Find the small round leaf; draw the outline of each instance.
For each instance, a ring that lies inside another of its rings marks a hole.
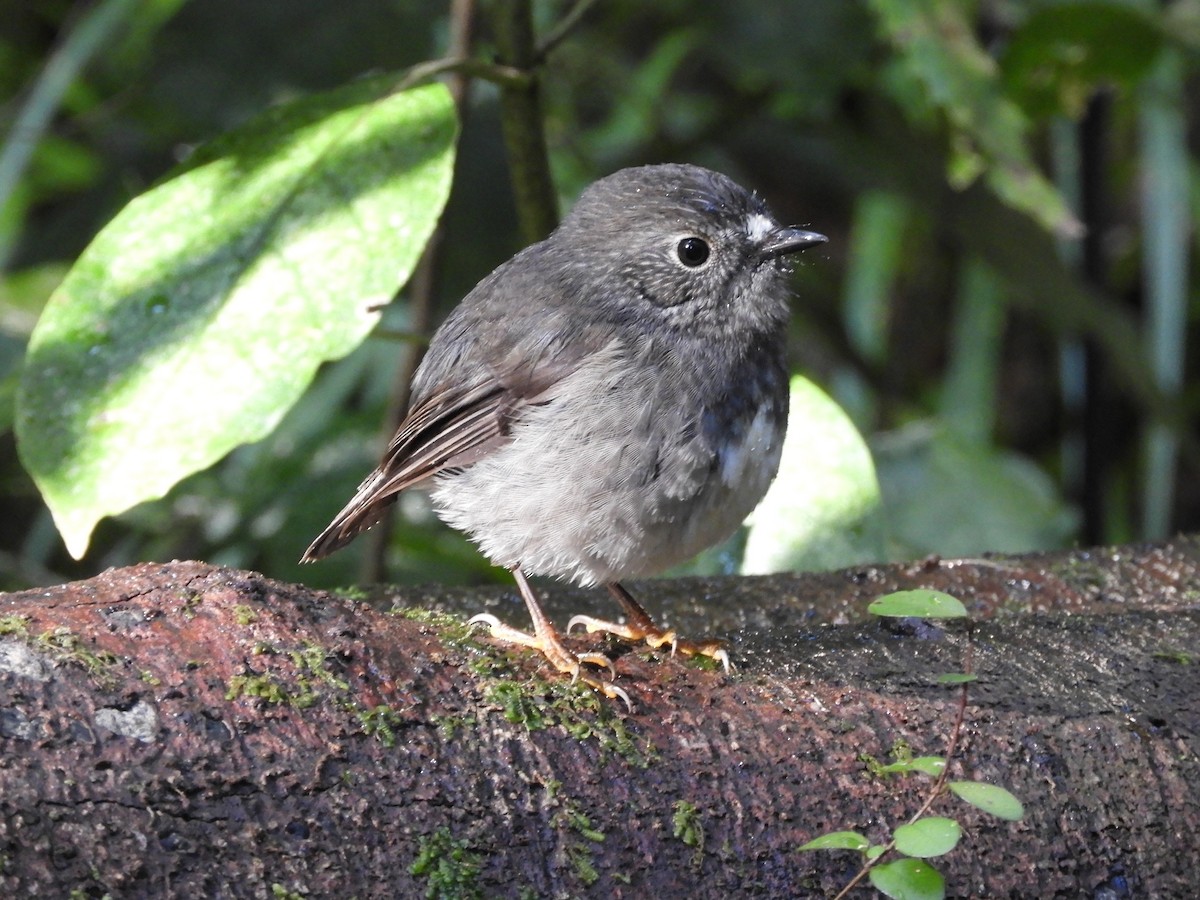
[[[894,836],[897,850],[909,856],[920,858],[928,858],[942,855],[953,849],[960,839],[961,831],[957,821],[944,817],[927,817],[896,828]]]
[[[978,676],[971,673],[945,673],[938,676],[937,680],[939,684],[948,685],[958,685],[973,682],[978,680]]]
[[[943,878],[938,871],[920,860],[905,858],[880,865],[870,871],[869,876],[872,885],[882,893],[894,900],[942,900],[945,896],[945,886]]]
[[[962,781],[948,782],[949,789],[966,802],[986,812],[1006,820],[1017,821],[1023,817],[1024,809],[1020,801],[1005,788],[980,782]]]
[[[965,617],[968,611],[957,598],[940,591],[924,589],[915,589],[895,592],[880,597],[869,605],[868,611],[875,615],[891,617],[941,618]]]
[[[799,848],[803,851],[825,849],[842,849],[858,851],[863,851],[869,846],[869,842],[864,836],[852,831],[840,831],[823,835],[808,842]]]
[[[910,763],[911,768],[924,774],[935,778],[940,775],[945,768],[946,762],[944,757],[928,756],[914,758]]]

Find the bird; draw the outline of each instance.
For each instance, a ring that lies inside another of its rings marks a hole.
[[[780,225],[761,198],[721,173],[690,164],[670,163],[623,168],[590,184],[551,235],[523,249],[480,281],[438,327],[412,380],[410,406],[377,466],[302,556],[302,563],[324,558],[376,523],[403,490],[427,489],[440,519],[469,536],[491,563],[509,569],[532,618],[532,632],[521,631],[486,613],[472,618],[498,640],[537,649],[556,669],[633,708],[606,655],[571,651],[539,603],[528,577],[547,576],[585,587],[603,585],[623,609],[624,622],[575,615],[567,625],[692,655],[707,655],[730,667],[722,642],[686,640],[658,624],[620,582],[660,573],[731,536],[762,498],[778,469],[788,413],[788,372],[785,362],[792,254],[828,241],[815,231]],[[583,666],[607,667],[614,676],[603,682]]]

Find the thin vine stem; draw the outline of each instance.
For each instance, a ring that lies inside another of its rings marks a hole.
[[[907,823],[911,825],[926,815],[935,803],[943,794],[952,762],[957,751],[964,725],[969,693],[969,682],[965,682],[960,686],[959,700],[955,719],[950,732],[945,753],[945,763],[922,805],[910,818]],[[844,900],[854,888],[866,878],[872,869],[886,858],[889,853],[895,849],[895,838],[893,837],[874,858],[866,860],[861,868],[833,899]],[[974,647],[972,631],[968,627],[963,671],[967,674],[971,674],[973,670],[973,653]]]

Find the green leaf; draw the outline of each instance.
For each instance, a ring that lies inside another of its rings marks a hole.
[[[914,859],[900,859],[873,868],[868,875],[872,885],[881,892],[894,900],[942,900],[945,895],[944,880],[938,871],[920,860]]]
[[[913,759],[910,764],[913,769],[927,775],[936,778],[945,769],[946,763],[945,757],[925,756]]]
[[[741,570],[746,575],[792,570],[812,570],[836,568],[885,557],[884,534],[879,488],[870,451],[850,419],[832,399],[808,379],[796,376],[791,383],[789,422],[779,473],[769,492],[752,515]]]
[[[965,617],[968,611],[957,598],[940,591],[924,589],[914,589],[890,593],[875,600],[868,607],[868,612],[875,615],[891,617],[945,618]]]
[[[1166,35],[1148,11],[1127,3],[1068,0],[1035,8],[1007,42],[1001,62],[1006,89],[1034,116],[1064,114],[1078,118],[1098,85],[1117,83],[1129,89],[1138,85],[1164,45]]]
[[[803,851],[827,849],[843,849],[863,852],[869,845],[869,841],[863,836],[853,831],[840,831],[826,834],[812,840],[801,846],[799,850]]]
[[[996,64],[979,43],[969,15],[971,7],[956,0],[871,0],[883,36],[892,44],[896,55],[891,77],[893,94],[915,121],[929,122],[931,110],[940,112],[952,127],[949,179],[956,188],[964,188],[980,172],[1004,203],[1024,212],[1060,236],[1078,236],[1081,226],[1057,191],[1037,166],[1028,142],[1029,123],[1022,109],[1003,92]],[[957,173],[965,179],[956,183],[950,178]]]
[[[979,782],[963,781],[953,781],[947,785],[952,792],[968,803],[984,811],[1003,819],[1014,821],[1020,820],[1024,814],[1024,807],[1018,799],[1004,788]]]
[[[1014,553],[1059,546],[1069,541],[1076,530],[1078,514],[1065,503],[1052,479],[1031,461],[1014,453],[986,450],[931,422],[917,422],[871,440],[880,479],[891,537],[896,544],[896,552],[909,559],[935,552],[949,558],[968,556],[986,551]]]
[[[396,75],[364,81],[278,107],[199,151],[171,178],[129,203],[87,248],[50,301],[31,338],[18,399],[17,432],[22,460],[38,485],[73,556],[83,555],[97,520],[161,496],[183,477],[209,466],[236,446],[267,436],[304,390],[323,361],[342,357],[362,341],[379,318],[378,308],[408,279],[449,192],[457,124],[451,97],[440,84],[396,93]]]
[[[978,676],[972,673],[945,673],[938,676],[937,680],[939,684],[950,685],[958,685],[978,681]]]
[[[961,836],[961,831],[957,821],[943,817],[925,817],[914,822],[897,827],[894,833],[896,849],[906,855],[919,858],[928,858],[943,855],[955,847]]]
[[[907,227],[912,213],[903,197],[895,193],[876,190],[861,195],[855,205],[852,232],[850,237],[842,306],[845,331],[853,347],[868,360],[879,364],[886,358],[892,288],[900,267],[904,242],[910,231]]]

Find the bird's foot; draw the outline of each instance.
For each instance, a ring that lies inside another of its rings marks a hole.
[[[497,640],[538,650],[558,671],[571,675],[572,682],[580,681],[611,699],[620,699],[631,712],[633,704],[625,691],[610,682],[605,682],[587,673],[582,667],[586,664],[608,669],[614,679],[616,674],[612,661],[608,656],[598,653],[576,653],[567,648],[554,628],[547,628],[540,634],[528,634],[499,621],[494,615],[483,613],[471,618],[467,624],[483,624],[487,626],[491,637]]]
[[[567,627],[568,634],[576,625],[581,626],[589,633],[602,632],[611,634],[633,643],[644,642],[654,650],[669,645],[672,655],[680,653],[686,656],[703,656],[711,658],[722,664],[727,674],[731,669],[728,653],[722,641],[714,639],[695,641],[679,638],[675,630],[662,628],[647,615],[643,616],[632,614],[626,623],[621,624],[582,615],[573,616]]]

